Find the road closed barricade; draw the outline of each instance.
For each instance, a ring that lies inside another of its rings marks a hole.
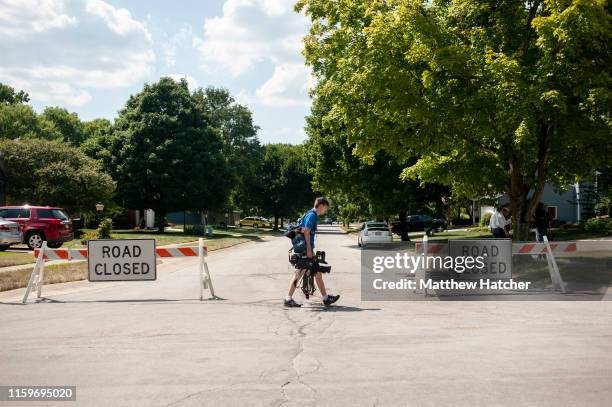
[[[507,255],[515,256],[520,255],[530,255],[535,258],[546,259],[550,276],[554,289],[563,293],[567,292],[566,285],[561,276],[557,262],[556,256],[581,252],[598,252],[607,251],[612,252],[612,241],[607,240],[551,242],[544,236],[544,242],[517,242],[513,243],[508,239],[463,239],[451,240],[447,243],[429,242],[427,236],[424,236],[423,241],[415,243],[416,252],[426,258],[436,256],[449,256],[454,257],[461,254],[478,255],[485,255],[487,259],[487,264],[494,263],[496,267],[486,267],[491,274],[483,275],[479,277],[500,278],[511,278],[512,261]],[[417,270],[417,278],[424,279],[429,269],[425,268]],[[461,273],[462,278],[470,278],[469,273]],[[485,254],[482,249],[488,249]],[[428,264],[427,259],[423,264]],[[457,248],[461,249],[458,253]]]
[[[40,249],[35,250],[36,263],[29,280],[22,302],[25,304],[32,290],[37,290],[37,298],[41,298],[45,269],[45,261],[52,260],[88,260],[88,278],[89,282],[114,281],[154,281],[157,277],[157,258],[184,257],[199,257],[200,293],[200,301],[204,296],[204,289],[210,290],[211,298],[216,298],[206,259],[207,255],[207,249],[204,245],[203,239],[199,239],[198,246],[194,247],[170,247],[156,248],[154,239],[93,239],[88,241],[88,249],[50,249],[45,241]]]

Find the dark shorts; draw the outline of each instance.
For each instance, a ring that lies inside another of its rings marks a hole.
[[[507,238],[505,230],[502,228],[494,228],[492,231],[493,237],[496,238]]]

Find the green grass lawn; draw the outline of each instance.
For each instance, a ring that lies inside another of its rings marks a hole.
[[[155,230],[113,230],[112,235],[114,239],[139,239],[152,238],[156,240],[156,245],[161,246],[177,244],[183,245],[196,242],[203,236],[199,234],[185,233],[179,229],[170,229],[164,233],[160,233]],[[240,243],[261,239],[267,236],[278,236],[280,233],[267,229],[239,228],[229,228],[227,229],[214,229],[212,237],[204,237],[210,249],[221,248]],[[63,247],[84,247],[80,238],[69,242],[65,243]],[[85,229],[81,231],[85,234],[95,231],[90,229]]]
[[[33,255],[28,253],[0,252],[0,267],[5,267],[33,263],[34,261]]]

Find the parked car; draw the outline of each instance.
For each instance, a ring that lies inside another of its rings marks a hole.
[[[370,245],[375,244],[388,244],[392,243],[392,234],[387,224],[383,222],[365,222],[362,226],[358,234],[357,241],[359,247],[365,248]]]
[[[0,251],[4,251],[8,249],[11,244],[18,244],[22,242],[22,238],[19,225],[17,222],[10,221],[2,218],[0,218]]]
[[[330,218],[325,218],[324,222],[323,223],[328,225],[332,225],[333,223],[332,219]]]
[[[447,229],[447,222],[443,219],[435,219],[427,215],[412,215],[407,217],[406,224],[407,232],[427,231],[429,233],[433,231],[443,231]],[[402,232],[399,220],[390,223],[391,232],[400,236]]]
[[[262,217],[247,217],[240,220],[239,225],[242,226],[263,227],[269,226],[270,225],[270,221],[266,218]]]
[[[43,241],[47,241],[48,246],[52,248],[60,248],[64,242],[71,241],[74,237],[72,222],[66,214],[61,208],[24,205],[26,206],[6,206],[0,207],[0,217],[18,223],[21,234],[21,242],[26,244],[31,250],[42,246]]]

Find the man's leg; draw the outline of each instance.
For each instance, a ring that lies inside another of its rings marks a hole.
[[[323,280],[322,273],[318,272],[320,273],[316,273],[315,278],[316,283],[321,293],[324,305],[328,306],[331,305],[337,301],[340,297],[340,295],[327,295],[327,293],[325,285]]]
[[[302,278],[305,271],[306,270],[299,270],[294,273],[294,276],[291,281],[290,284],[288,292],[288,298],[291,298],[294,293],[296,289],[297,284],[301,278]]]
[[[327,292],[325,286],[322,276],[322,273],[318,272],[317,272],[315,276],[315,280],[320,292],[323,297],[325,297],[327,296]]]
[[[288,294],[284,301],[284,305],[287,307],[299,307],[302,305],[297,303],[293,300],[292,295],[294,294],[297,284],[297,283],[302,277],[305,271],[306,270],[300,270],[295,272],[293,277],[290,282],[290,285],[288,290]]]

